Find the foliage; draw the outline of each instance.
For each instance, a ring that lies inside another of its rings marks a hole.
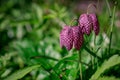
[[[40,65],[33,65],[35,66],[28,67],[18,71],[11,75],[5,79],[3,80],[15,80],[20,79],[26,75],[28,73],[34,69],[40,67]]]
[[[103,72],[106,72],[104,71],[118,64],[120,64],[120,56],[116,55],[113,56],[102,64],[100,68],[98,68],[96,72],[95,72],[91,78],[91,80],[98,79]]]
[[[18,80],[16,79],[25,80],[81,80],[80,75],[82,75],[82,79],[85,80],[91,80],[95,79],[102,80],[119,80],[120,78],[120,51],[119,46],[120,48],[119,40],[120,42],[119,31],[119,27],[116,27],[115,23],[117,19],[117,15],[115,13],[120,10],[119,9],[119,5],[114,5],[113,1],[105,0],[110,2],[107,3],[112,3],[112,6],[110,7],[111,11],[111,15],[115,15],[110,17],[107,5],[102,6],[103,10],[99,13],[98,12],[98,17],[100,24],[100,32],[98,36],[94,36],[96,35],[93,33],[89,35],[91,36],[84,35],[84,43],[82,47],[78,52],[74,49],[70,50],[72,51],[68,51],[64,48],[62,49],[60,48],[59,39],[59,34],[61,30],[63,25],[68,24],[70,25],[71,20],[74,18],[78,18],[81,13],[78,13],[74,12],[75,6],[76,5],[77,6],[79,2],[80,1],[62,1],[64,2],[57,0],[58,1],[48,0],[10,0],[4,1],[6,0],[1,0],[0,3],[0,80],[6,79],[9,80]],[[112,37],[110,37],[111,29],[112,26]],[[116,6],[117,9],[116,9],[114,13],[114,6]],[[112,20],[114,24],[111,26],[111,22]],[[75,21],[72,25],[76,25]],[[81,59],[79,59],[80,57],[81,55]],[[75,14],[80,14],[78,15]]]

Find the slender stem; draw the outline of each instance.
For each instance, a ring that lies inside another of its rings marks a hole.
[[[79,65],[80,75],[80,79],[82,80],[82,63],[80,63],[81,61],[81,55],[80,51],[78,52],[79,58]]]
[[[99,59],[101,59],[101,57],[100,57],[90,50],[85,46],[84,45],[84,49],[88,52],[93,56]]]
[[[92,55],[91,57],[92,63],[92,67],[94,70],[95,59]],[[94,46],[96,46],[96,35],[94,33]],[[96,52],[95,54],[97,54]]]
[[[112,15],[110,6],[108,0],[106,0],[106,2],[108,9],[109,15],[110,17],[110,19]]]
[[[110,32],[110,40],[109,44],[109,48],[108,52],[109,50],[108,54],[110,54],[111,50],[111,46],[112,40],[112,32]]]
[[[116,6],[114,6],[112,18],[111,25],[111,31],[112,33],[114,22],[115,14]]]
[[[114,23],[115,13],[116,6],[114,6],[113,13],[111,21],[111,26],[110,35],[110,39],[109,48],[108,52],[109,50],[109,55],[110,53],[112,40],[113,27]]]
[[[91,60],[92,69],[94,69],[94,58],[91,54],[90,56]]]
[[[94,34],[94,45],[96,45],[96,36]]]
[[[71,27],[73,22],[79,20],[77,18],[73,18],[70,23],[70,25]]]

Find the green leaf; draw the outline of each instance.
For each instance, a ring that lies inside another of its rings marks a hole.
[[[93,75],[90,80],[97,80],[104,71],[118,64],[120,64],[120,56],[116,55],[113,56],[109,58],[111,59],[109,59],[103,63],[101,67],[99,67],[95,73]],[[106,80],[106,79],[105,78],[105,80]]]
[[[120,80],[120,78],[116,78],[112,76],[113,77],[102,76],[104,77],[101,77],[97,80]]]
[[[19,70],[16,72],[12,74],[5,79],[3,80],[16,80],[20,79],[30,72],[34,69],[38,68],[39,67],[41,66],[39,65],[35,65],[33,66],[24,68],[24,69]]]
[[[61,60],[55,65],[54,70],[57,74],[62,76],[62,78],[61,76],[62,80],[75,80],[77,76],[78,68],[78,62],[77,61],[78,57],[77,59],[78,55],[76,54],[72,54],[74,55],[70,55],[63,57],[65,58],[61,58],[63,59]]]

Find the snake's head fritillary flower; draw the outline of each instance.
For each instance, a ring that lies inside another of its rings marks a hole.
[[[96,35],[98,35],[99,31],[99,24],[96,14],[82,14],[79,19],[79,24],[82,29],[82,32],[88,35],[90,34],[92,29],[93,29]]]
[[[74,27],[65,26],[60,33],[60,46],[62,47],[66,47],[67,50],[71,50],[74,44],[74,46],[78,51],[80,49],[83,43],[83,35],[82,30],[80,26],[72,26]]]
[[[79,26],[76,26],[72,27],[73,31],[73,35],[74,41],[73,42],[74,46],[78,51],[80,49],[83,43],[83,34],[81,30],[81,27]]]
[[[92,20],[93,28],[94,31],[97,36],[99,32],[99,24],[96,14],[89,14]]]
[[[67,50],[71,50],[73,46],[73,31],[71,27],[67,26],[66,25],[60,33],[60,46],[62,47],[66,47]]]
[[[82,29],[82,32],[88,35],[91,33],[92,27],[92,21],[91,17],[87,14],[82,14],[79,19],[79,24]]]

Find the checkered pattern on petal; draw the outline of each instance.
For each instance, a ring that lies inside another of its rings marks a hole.
[[[88,36],[90,34],[92,27],[92,21],[91,17],[87,14],[82,14],[79,19],[79,23],[82,29],[82,32],[87,34]]]
[[[93,29],[96,35],[98,35],[99,31],[99,24],[96,14],[89,14],[92,19],[93,27]]]
[[[83,34],[81,30],[81,27],[79,26],[76,26],[72,27],[73,31],[73,35],[74,41],[73,42],[74,46],[78,51],[80,49],[83,43]]]
[[[73,32],[72,28],[71,28],[67,26],[65,26],[61,32],[60,35],[60,46],[62,47],[66,47],[67,50],[71,50],[73,46]]]

